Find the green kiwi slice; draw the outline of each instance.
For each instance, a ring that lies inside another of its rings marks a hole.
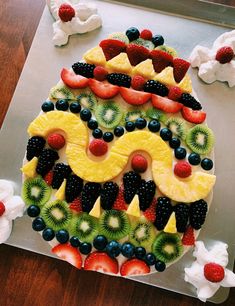
[[[75,100],[75,96],[74,95],[66,86],[62,85],[56,85],[55,87],[51,88],[50,93],[50,98],[57,99],[62,99]]]
[[[110,39],[114,39],[122,41],[127,44],[129,44],[129,40],[128,38],[124,33],[120,32],[114,32],[116,33],[112,33],[107,37]]]
[[[174,117],[169,117],[165,123],[166,125],[172,132],[174,134],[180,138],[184,140],[186,136],[186,133],[187,129],[185,121],[182,119]]]
[[[91,216],[87,213],[80,213],[82,214],[76,215],[71,219],[70,226],[70,231],[71,235],[77,236],[82,242],[92,242],[94,238],[98,233],[98,222],[96,218]]]
[[[59,200],[54,200],[56,201],[46,203],[42,209],[40,214],[47,226],[51,228],[56,231],[62,229],[66,229],[68,226],[72,216],[72,214],[68,206],[67,202]]]
[[[166,263],[172,262],[176,259],[182,254],[183,250],[183,246],[179,235],[177,234],[173,234],[162,232],[158,234],[152,245],[152,251],[158,260],[160,260]]]
[[[177,51],[173,48],[166,45],[162,45],[157,47],[154,49],[161,50],[168,53],[174,57],[177,57],[178,56]]]
[[[49,187],[43,179],[39,176],[35,177],[37,178],[29,178],[25,180],[23,185],[22,192],[22,197],[26,205],[36,205],[41,207],[42,206],[48,201],[51,195],[51,187]]]
[[[146,117],[146,115],[144,111],[138,110],[131,110],[127,112],[125,116],[125,122],[131,121],[134,122],[137,120],[135,119],[142,118]]]
[[[111,240],[118,240],[128,235],[129,234],[130,226],[129,220],[127,216],[123,211],[113,210],[106,210],[101,216],[100,220],[99,221],[99,233],[104,235],[106,237]]]
[[[94,94],[90,92],[91,93],[81,93],[77,98],[78,102],[85,108],[87,108],[91,110],[95,110],[95,109],[97,105],[97,100]]]
[[[111,101],[107,101],[109,102],[98,105],[95,111],[95,114],[97,122],[103,127],[108,129],[112,129],[116,127],[118,125],[121,120],[123,116],[123,114],[119,106],[115,103]]]
[[[214,135],[211,129],[206,126],[207,125],[199,124],[190,129],[187,133],[186,138],[186,143],[191,150],[196,153],[201,154],[208,154],[212,150],[214,143]]]
[[[153,107],[151,108],[149,108],[146,112],[146,114],[148,118],[157,120],[164,123],[166,122],[167,118],[166,114],[160,110],[157,109]]]
[[[135,40],[130,43],[146,47],[147,49],[152,50],[156,47],[155,46],[150,40],[146,40],[142,38],[139,38]]]

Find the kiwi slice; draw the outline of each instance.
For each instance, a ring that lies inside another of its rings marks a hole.
[[[23,185],[22,192],[22,197],[26,205],[36,205],[41,207],[42,206],[48,201],[51,195],[51,187],[49,187],[43,179],[39,176],[35,177],[37,178],[29,178],[25,180]]]
[[[116,33],[112,33],[107,37],[110,39],[114,39],[122,41],[127,44],[129,44],[129,40],[128,38],[124,33],[120,32],[114,32]]]
[[[140,110],[130,110],[132,111],[128,111],[125,116],[125,122],[132,121],[132,122],[136,121],[136,119],[140,118],[144,118],[146,116],[145,112],[144,112]]]
[[[99,221],[100,229],[99,233],[103,234],[106,237],[111,240],[118,240],[128,235],[130,230],[130,225],[129,220],[127,216],[123,211],[115,210],[106,210],[101,216],[100,220]]]
[[[105,128],[109,129],[113,129],[114,128],[118,125],[121,120],[123,116],[123,114],[119,105],[111,101],[109,101],[109,102],[98,105],[95,111],[96,118],[99,124],[100,125]]]
[[[172,262],[176,259],[182,254],[183,250],[183,246],[179,235],[177,234],[173,234],[162,232],[158,234],[152,245],[152,251],[158,260],[160,260],[166,263]]]
[[[94,94],[90,92],[91,93],[81,93],[77,98],[78,102],[85,108],[87,108],[91,110],[95,110],[97,105],[97,100]]]
[[[176,117],[172,117],[168,118],[165,124],[172,132],[174,134],[180,138],[184,140],[186,136],[186,134],[187,128],[184,120]]]
[[[144,38],[139,38],[131,42],[133,44],[140,45],[145,47],[150,50],[152,50],[156,47],[155,46],[152,42],[153,41],[142,39]]]
[[[191,150],[196,153],[201,154],[208,154],[212,150],[214,143],[214,135],[211,129],[207,127],[208,126],[201,124],[199,124],[188,130],[186,137],[186,143]]]
[[[51,228],[56,231],[61,229],[65,229],[68,227],[72,214],[68,206],[67,202],[59,200],[54,200],[56,201],[46,203],[42,209],[40,214],[47,226]]]
[[[153,107],[151,108],[149,108],[146,112],[146,114],[148,118],[157,120],[164,123],[166,122],[167,118],[166,114],[160,110],[157,109]]]
[[[75,96],[73,94],[66,86],[62,85],[56,85],[55,87],[51,88],[49,96],[54,99],[60,99],[75,100]]]
[[[162,45],[157,47],[154,49],[161,50],[168,53],[174,57],[177,57],[178,56],[177,51],[173,48],[166,45]]]
[[[76,236],[83,242],[92,242],[95,236],[97,236],[98,232],[98,222],[96,218],[92,216],[91,216],[87,213],[82,213],[78,215],[76,215],[71,219],[70,226],[70,231],[71,235]]]

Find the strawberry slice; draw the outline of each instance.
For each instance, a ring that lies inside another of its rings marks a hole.
[[[104,54],[107,61],[118,55],[122,52],[124,52],[126,48],[126,44],[123,42],[119,40],[113,39],[104,39],[106,40],[102,40],[99,45],[102,49]]]
[[[82,207],[81,198],[79,197],[80,198],[76,198],[70,203],[69,208],[74,211],[78,213],[82,212]]]
[[[150,267],[143,261],[135,258],[133,259],[127,260],[127,261],[123,263],[120,269],[120,274],[123,276],[133,275],[148,274],[150,271]]]
[[[117,274],[119,269],[118,268],[118,263],[116,259],[109,257],[106,253],[102,252],[94,252],[90,254],[89,254],[85,260],[84,265],[84,270],[100,271],[101,272],[108,273]]]
[[[68,244],[58,244],[57,246],[53,247],[51,251],[63,260],[68,262],[72,265],[79,269],[81,269],[82,265],[82,258],[80,253],[77,248],[72,247],[71,245],[67,243]]]
[[[69,70],[65,68],[63,68],[61,72],[61,78],[64,83],[69,87],[73,89],[84,88],[88,86],[89,79],[80,75],[76,75],[74,72]]]
[[[182,110],[181,111],[183,118],[189,122],[197,124],[204,122],[206,118],[206,113],[202,111],[198,110],[193,110],[190,108],[183,106]]]
[[[119,190],[118,196],[117,197],[113,205],[112,209],[119,210],[127,210],[127,205],[124,198],[124,189],[122,185]]]
[[[153,63],[154,69],[157,73],[159,73],[168,66],[171,66],[173,61],[173,56],[168,53],[161,50],[152,50],[150,54],[150,58],[151,58]]]
[[[194,229],[190,226],[188,226],[182,238],[182,244],[188,246],[194,245],[195,243]]]
[[[141,105],[147,103],[151,97],[151,93],[143,92],[132,89],[127,88],[123,87],[120,87],[120,93],[122,97],[128,104],[135,105]]]
[[[119,86],[113,85],[112,85],[108,83],[101,82],[94,79],[89,79],[89,84],[90,88],[99,98],[104,99],[108,99],[112,98],[118,94],[119,90]]]
[[[190,63],[182,59],[178,58],[174,58],[173,61],[173,72],[175,81],[178,83],[183,79],[190,66]]]
[[[156,212],[157,200],[154,198],[149,208],[146,209],[143,213],[146,219],[147,219],[151,222],[154,223],[156,219]]]
[[[177,113],[183,106],[184,105],[180,103],[169,99],[165,97],[160,96],[152,94],[152,104],[154,107],[164,111],[168,113]]]
[[[126,49],[126,52],[128,56],[129,60],[131,64],[131,65],[135,66],[141,62],[147,59],[148,59],[149,55],[149,50],[146,48],[142,46],[134,44],[129,44]]]

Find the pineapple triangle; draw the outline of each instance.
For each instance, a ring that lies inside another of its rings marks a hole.
[[[107,67],[111,70],[116,71],[114,72],[126,73],[130,73],[132,69],[130,62],[126,53],[123,52],[113,58],[107,62]]]
[[[36,176],[36,168],[38,163],[38,159],[37,157],[33,157],[33,159],[32,159],[21,168],[22,173],[24,173],[27,177],[32,178]]]
[[[144,77],[145,78],[149,79],[153,79],[155,73],[151,58],[146,60],[141,62],[133,68],[133,73],[136,75],[140,75]]]
[[[98,65],[101,66],[105,66],[106,62],[106,59],[103,52],[102,48],[99,46],[97,46],[89,50],[85,53],[83,57],[87,63],[92,64]]]
[[[63,182],[55,194],[56,199],[59,200],[63,200],[65,199],[65,195],[66,183],[67,182],[65,178],[63,181]]]
[[[89,215],[95,217],[95,218],[99,218],[101,214],[101,209],[100,196],[99,196],[96,201],[92,209],[89,213]]]
[[[167,67],[155,76],[154,80],[156,80],[166,85],[171,86],[175,86],[176,84],[173,73],[173,68],[171,67]]]
[[[190,76],[187,73],[183,79],[182,79],[178,85],[181,89],[183,92],[190,93],[192,92],[192,84]]]
[[[176,222],[175,212],[172,212],[172,213],[163,231],[167,233],[177,233]]]
[[[141,213],[140,215],[139,199],[138,195],[135,195],[128,207],[127,211],[126,212],[128,215],[136,217],[140,217]]]

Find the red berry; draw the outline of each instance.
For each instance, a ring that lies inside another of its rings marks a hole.
[[[137,75],[133,77],[131,83],[132,88],[136,90],[140,90],[139,91],[143,90],[145,82],[145,80],[142,76],[138,75]]]
[[[3,215],[5,211],[5,207],[4,203],[0,201],[0,216],[2,216]]]
[[[178,101],[181,96],[182,92],[182,91],[179,87],[175,86],[173,86],[169,88],[168,98],[174,101]]]
[[[191,175],[192,171],[192,167],[191,166],[188,162],[184,161],[180,161],[175,164],[174,171],[175,175],[176,175],[181,178],[185,178]]]
[[[120,268],[120,273],[122,276],[133,275],[148,274],[150,271],[150,267],[143,261],[139,259],[136,258],[125,261]]]
[[[224,279],[225,275],[224,269],[221,265],[214,263],[209,263],[204,266],[204,274],[205,278],[211,282],[215,283],[220,282]]]
[[[149,55],[149,50],[146,48],[142,46],[132,43],[128,45],[126,49],[126,52],[128,56],[129,62],[130,60],[131,65],[135,66],[141,62],[147,59],[148,59]]]
[[[47,141],[49,145],[52,149],[54,149],[58,150],[64,147],[65,143],[65,137],[64,139],[63,135],[56,133],[52,133],[54,134],[49,135],[47,139]]]
[[[80,253],[77,248],[72,247],[70,244],[59,244],[54,247],[53,247],[51,251],[63,260],[68,262],[72,265],[79,269],[81,269],[82,265],[82,258]]]
[[[127,205],[124,198],[124,190],[122,186],[121,188],[120,186],[118,195],[113,205],[112,209],[119,210],[127,210]]]
[[[101,156],[107,153],[108,149],[108,145],[107,144],[104,140],[100,139],[94,139],[90,142],[89,146],[89,149],[92,154],[96,156]]]
[[[183,79],[190,66],[190,63],[182,59],[178,58],[174,58],[173,61],[173,72],[175,81],[178,83]]]
[[[105,68],[101,66],[97,66],[97,68],[96,66],[93,72],[95,80],[96,78],[99,81],[104,81],[106,78],[108,74],[108,72]]]
[[[84,265],[84,270],[101,271],[105,273],[110,273],[117,274],[119,269],[117,260],[114,258],[109,257],[106,253],[102,252],[94,252],[90,254],[89,254],[85,260]]]
[[[229,46],[225,46],[221,48],[217,51],[216,56],[216,60],[220,62],[222,64],[229,63],[233,58],[235,54],[234,53],[233,49]]]
[[[194,229],[190,226],[188,226],[182,238],[182,244],[185,245],[190,246],[195,244],[195,242]]]
[[[51,170],[44,176],[44,180],[47,184],[47,185],[51,186],[53,178],[53,171]]]
[[[151,222],[154,223],[156,219],[156,212],[157,200],[154,198],[149,208],[146,209],[143,213],[146,219],[147,219]]]
[[[58,14],[60,18],[63,22],[67,22],[72,20],[72,19],[75,15],[75,11],[73,7],[71,5],[67,4],[62,4],[59,8]]]
[[[142,173],[146,171],[148,166],[148,163],[146,159],[143,155],[139,154],[137,154],[133,156],[131,162],[132,169],[138,173]]]
[[[102,99],[108,99],[112,98],[118,94],[119,90],[119,86],[114,85],[107,83],[98,81],[98,80],[93,79],[89,79],[89,86],[93,93],[94,91],[95,95]]]
[[[99,45],[102,49],[104,54],[107,61],[118,55],[122,52],[124,52],[126,48],[126,44],[122,41],[115,39],[104,39],[106,40],[102,40]]]
[[[143,29],[145,30],[142,30],[140,34],[140,38],[147,40],[151,40],[150,41],[152,40],[152,36],[153,36],[151,31],[147,29]]]
[[[76,198],[69,204],[69,208],[74,211],[79,213],[82,212],[82,205],[81,198]]]

